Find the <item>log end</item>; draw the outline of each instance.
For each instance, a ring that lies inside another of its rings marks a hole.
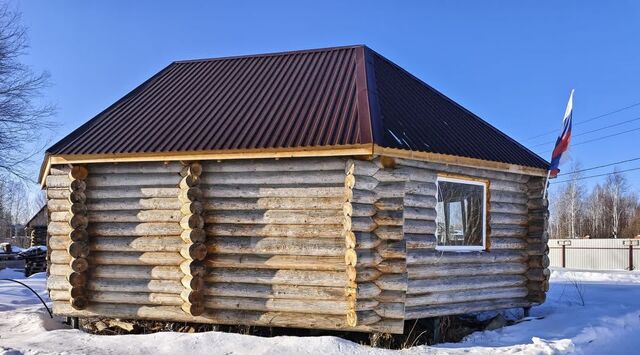
[[[82,310],[86,309],[89,303],[87,298],[83,296],[77,296],[79,297],[74,297],[70,299],[70,303],[72,307],[73,308],[77,310]]]

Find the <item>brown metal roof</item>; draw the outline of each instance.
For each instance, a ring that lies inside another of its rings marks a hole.
[[[212,151],[344,146],[375,143],[380,146],[469,157],[527,166],[546,168],[546,162],[490,125],[378,54],[363,46],[351,46],[312,50],[174,62],[108,108],[47,150],[50,155],[193,152]]]

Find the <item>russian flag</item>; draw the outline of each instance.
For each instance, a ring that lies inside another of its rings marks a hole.
[[[572,89],[563,120],[563,124],[562,131],[557,140],[552,154],[550,167],[549,168],[550,172],[549,177],[554,178],[557,176],[560,171],[559,166],[564,153],[568,150],[571,137],[573,101],[574,91]]]

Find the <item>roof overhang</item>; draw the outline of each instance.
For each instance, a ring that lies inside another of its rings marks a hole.
[[[350,145],[317,147],[304,147],[272,149],[205,151],[197,152],[169,152],[133,153],[58,155],[46,154],[40,170],[39,180],[41,187],[45,187],[46,178],[52,165],[71,164],[106,163],[135,162],[214,160],[283,158],[306,157],[351,156],[361,156],[368,157],[376,155],[410,159],[477,168],[535,176],[547,176],[547,170],[543,169],[512,164],[465,157],[384,147],[373,144]]]

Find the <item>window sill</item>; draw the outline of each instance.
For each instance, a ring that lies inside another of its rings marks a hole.
[[[436,246],[435,250],[440,251],[462,252],[470,252],[485,251],[485,247],[483,246]]]

